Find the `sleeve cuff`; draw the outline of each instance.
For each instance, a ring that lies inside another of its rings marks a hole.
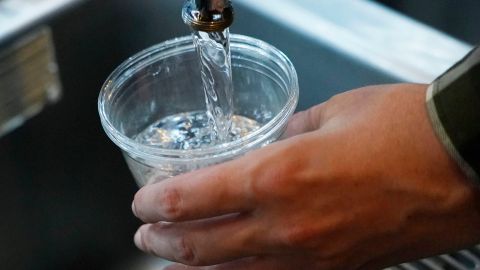
[[[427,91],[426,102],[427,110],[433,127],[435,131],[437,136],[443,144],[448,152],[452,158],[456,161],[460,168],[467,176],[476,186],[480,186],[480,180],[479,176],[475,171],[469,164],[462,156],[457,149],[453,143],[452,140],[446,131],[439,116],[433,96],[434,97],[439,90],[438,85],[435,81],[429,87]]]

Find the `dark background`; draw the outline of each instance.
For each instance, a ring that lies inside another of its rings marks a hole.
[[[476,0],[376,0],[384,5],[408,15],[422,22],[432,26],[457,38],[472,44],[476,44],[480,43],[480,1]]]
[[[108,139],[102,130],[97,112],[97,96],[102,84],[111,71],[125,59],[139,50],[172,37],[188,34],[188,30],[179,20],[178,24],[165,26],[162,19],[179,14],[166,14],[154,0],[137,1],[91,0],[44,22],[52,28],[64,91],[63,97],[60,102],[48,107],[40,114],[15,131],[0,139],[0,269],[108,269],[139,254],[134,247],[132,241],[133,234],[139,223],[131,214],[130,206],[133,195],[137,189],[118,149]],[[470,0],[409,1],[381,0],[382,3],[416,18],[456,37],[473,44],[480,40],[480,1]],[[296,53],[286,48],[287,56]],[[345,84],[340,87],[352,87],[356,84]],[[380,77],[377,81],[389,81]]]

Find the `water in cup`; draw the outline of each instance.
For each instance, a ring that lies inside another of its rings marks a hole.
[[[193,149],[199,149],[217,144],[216,140],[212,140],[212,131],[208,116],[206,111],[195,111],[168,116],[149,126],[145,130],[134,137],[138,143],[155,146],[166,149],[188,150]],[[260,125],[257,121],[238,115],[231,116],[231,127],[227,136],[228,140],[231,141],[238,139],[258,129]]]

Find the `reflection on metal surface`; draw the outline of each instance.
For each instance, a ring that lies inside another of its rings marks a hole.
[[[419,260],[418,262],[406,263],[384,269],[385,270],[480,270],[480,247],[475,247],[470,249],[460,251],[450,255],[442,255],[438,257]],[[135,269],[140,270],[159,270],[163,269],[170,264],[162,259],[156,258],[149,256],[142,256],[133,260],[122,262],[122,266],[114,269],[119,270]]]
[[[429,83],[467,53],[471,46],[386,8],[367,0],[337,0],[333,1],[327,0],[236,0],[236,4],[245,6],[257,12],[301,33],[318,42],[326,44],[343,53],[364,62],[401,80],[406,81]]]
[[[182,17],[185,23],[197,31],[214,32],[220,32],[229,27],[233,23],[234,15],[230,0],[202,0],[198,1],[190,0],[186,0],[182,10]]]
[[[72,5],[73,4],[81,2],[86,0],[0,0],[0,42],[5,39],[21,31],[23,31],[33,26],[43,19],[59,11]]]
[[[480,270],[480,247],[475,247],[470,249],[461,251],[448,255],[442,255],[438,257],[425,259],[421,260],[417,262],[409,263],[405,263],[398,266],[391,267],[384,270]]]
[[[0,136],[17,127],[30,117],[38,113],[46,103],[54,102],[59,99],[61,90],[58,75],[58,69],[55,60],[50,31],[45,28],[29,34],[0,51]]]

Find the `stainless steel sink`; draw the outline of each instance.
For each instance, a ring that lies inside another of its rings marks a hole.
[[[476,270],[480,269],[480,247],[475,247],[470,249],[461,251],[447,255],[443,255],[433,258],[429,258],[420,260],[416,262],[409,263],[405,263],[398,266],[391,267],[384,270]]]
[[[137,51],[170,38],[190,34],[179,18],[182,1],[134,0],[85,0],[59,9],[48,16],[39,18],[7,37],[14,39],[42,25],[51,29],[63,91],[62,98],[55,104],[49,106],[22,126],[0,139],[0,177],[2,184],[0,195],[2,218],[0,225],[0,263],[2,269],[114,269],[141,255],[132,244],[133,234],[139,223],[130,212],[131,199],[137,188],[119,152],[103,133],[98,119],[96,103],[99,90],[104,80],[115,67]],[[294,63],[298,71],[301,91],[299,109],[303,109],[327,99],[334,94],[353,88],[371,84],[406,81],[429,82],[468,50],[468,45],[367,1],[269,0],[235,0],[237,17],[232,32],[250,35],[264,40],[284,51]],[[470,267],[468,262],[461,268],[450,262],[452,258],[461,262],[457,255],[397,266],[401,269],[479,269]],[[468,253],[458,253],[467,258],[478,253],[475,248]],[[274,10],[266,8],[274,3],[280,8]],[[26,3],[36,3],[29,0],[15,0]],[[0,0],[0,4],[13,0]],[[1,24],[0,30],[9,28]],[[0,49],[4,39],[0,38]]]

